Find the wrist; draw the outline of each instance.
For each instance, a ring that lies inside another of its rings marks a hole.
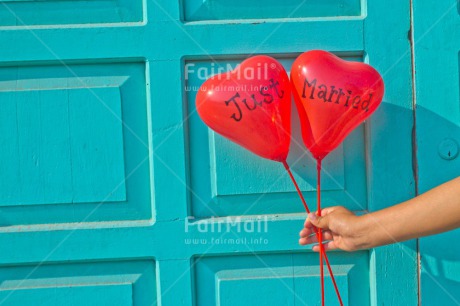
[[[355,228],[353,229],[355,236],[354,242],[356,249],[367,249],[372,248],[376,246],[376,239],[378,235],[376,232],[377,228],[374,221],[372,223],[372,217],[370,213],[356,217],[357,219],[355,223]]]

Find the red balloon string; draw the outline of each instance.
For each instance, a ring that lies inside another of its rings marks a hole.
[[[324,289],[324,278],[323,259],[324,249],[322,241],[322,230],[320,227],[318,230],[318,241],[320,249],[320,271],[321,293],[321,298],[322,306],[326,305],[325,304]],[[321,159],[317,159],[317,212],[318,216],[321,216]]]
[[[335,279],[334,275],[331,268],[327,255],[325,249],[323,253],[323,254],[331,279],[339,302],[341,306],[343,306],[343,302],[337,285]]]
[[[283,161],[283,164],[289,176],[295,187],[298,194],[307,213],[310,213],[310,210],[296,181],[286,161]],[[324,251],[322,255],[323,255],[332,281],[339,301],[340,305],[343,306],[343,304],[338,287],[336,283],[334,275],[327,256],[326,252]],[[315,226],[314,230],[316,235],[318,236],[320,234]]]
[[[293,183],[300,198],[305,209],[307,213],[310,213],[310,210],[304,198],[292,173],[286,161],[283,161],[283,164]]]

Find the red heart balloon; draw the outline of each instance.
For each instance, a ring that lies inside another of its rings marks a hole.
[[[320,160],[337,147],[351,131],[372,114],[381,103],[384,92],[384,84],[381,76],[374,68],[364,63],[346,61],[326,51],[315,50],[301,54],[294,62],[291,69],[291,80],[293,87],[294,97],[301,121],[303,141],[315,158]]]
[[[254,56],[242,62],[235,70],[210,77],[200,88],[196,97],[196,108],[201,118],[211,129],[260,156],[269,159],[282,162],[286,160],[288,154],[290,141],[291,109],[291,93],[288,75],[281,64],[273,58],[266,56]]]

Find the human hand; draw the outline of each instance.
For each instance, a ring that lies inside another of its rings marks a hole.
[[[369,231],[365,230],[367,221],[361,217],[357,216],[346,208],[339,206],[322,209],[322,216],[320,217],[315,213],[310,213],[305,221],[304,227],[300,232],[299,244],[304,245],[319,242],[315,233],[315,227],[323,230],[323,244],[325,250],[341,249],[345,251],[354,251],[360,249],[365,248],[369,245],[369,241],[368,237]],[[313,250],[317,252],[320,250],[319,245],[314,245]]]

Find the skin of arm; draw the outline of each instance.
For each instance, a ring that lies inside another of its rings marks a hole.
[[[324,245],[325,249],[341,249],[347,251],[352,251],[370,248],[448,231],[460,227],[460,176],[410,200],[385,209],[360,216],[356,216],[352,212],[341,206],[326,208],[322,210],[322,218],[310,212],[300,233],[299,244],[303,245],[317,243],[317,238],[314,234],[314,227],[321,228],[323,232],[323,240],[329,240]],[[319,246],[315,245],[312,250],[319,251]]]

